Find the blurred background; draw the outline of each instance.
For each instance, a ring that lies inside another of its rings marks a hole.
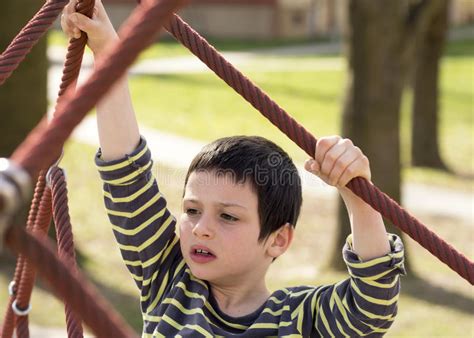
[[[474,215],[474,1],[468,0],[199,0],[178,13],[298,121],[316,136],[339,134],[350,138],[370,157],[374,183],[399,202],[415,216],[469,258],[473,259]],[[282,146],[301,168],[306,155],[167,33],[163,33],[159,41],[142,53],[130,71],[130,86],[135,108],[143,133],[151,145],[156,163],[154,171],[175,215],[179,214],[184,175],[189,162],[202,145],[219,137],[240,134],[265,136]],[[66,145],[62,167],[66,169],[69,185],[69,204],[80,267],[139,333],[142,325],[136,288],[122,264],[102,203],[101,185],[92,160],[98,143],[92,113]],[[471,285],[405,235],[408,276],[403,278],[398,317],[387,337],[474,337],[474,299]],[[349,230],[347,215],[333,189],[310,177],[304,176],[304,204],[294,243],[289,252],[272,266],[268,280],[271,289],[292,285],[333,283],[347,277],[341,256],[342,244]],[[0,125],[0,156],[7,158],[44,114],[54,106],[68,42],[56,23],[0,90],[0,109],[3,119]],[[31,320],[33,337],[65,337],[63,306],[52,296],[48,286],[39,280],[33,294]],[[3,51],[19,31],[44,3],[37,0],[14,1],[6,0],[0,15],[0,47]],[[5,250],[0,256],[0,308],[8,302],[7,286],[13,276],[14,256]],[[103,0],[114,24],[119,28],[136,6],[132,0]],[[80,77],[84,80],[92,68],[91,55],[86,52]]]

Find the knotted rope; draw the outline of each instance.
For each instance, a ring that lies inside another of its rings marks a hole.
[[[285,134],[310,156],[314,156],[317,139],[312,135],[262,90],[238,70],[202,37],[178,16],[174,15],[166,27],[169,32],[212,70],[217,75],[245,99],[273,124]],[[404,232],[470,283],[474,285],[474,263],[448,243],[441,238],[401,207],[393,200],[365,179],[359,177],[350,181],[347,187]]]

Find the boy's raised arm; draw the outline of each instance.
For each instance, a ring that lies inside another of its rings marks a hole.
[[[126,75],[117,81],[110,91],[101,99],[97,106],[97,119],[102,158],[103,160],[108,161],[121,158],[130,153],[137,147],[140,137],[138,126],[135,115],[130,96]],[[71,0],[64,10],[61,19],[61,24],[64,31],[69,38],[80,38],[80,31],[84,31],[88,36],[88,44],[94,55],[96,61],[100,58],[106,48],[118,40],[118,37],[106,13],[101,0],[96,0],[93,17],[91,19],[79,13],[76,13],[74,7],[77,1]]]
[[[315,160],[310,159],[305,163],[305,168],[319,177],[327,183],[337,187],[344,201],[348,211],[350,219],[352,234],[352,247],[354,252],[359,256],[362,261],[368,260],[385,255],[390,252],[390,245],[384,224],[381,215],[348,189],[345,186],[351,179],[359,176],[365,178],[370,182],[371,176],[369,162],[367,158],[358,147],[354,146],[352,142],[348,139],[343,139],[338,136],[320,138],[317,142],[315,154]]]

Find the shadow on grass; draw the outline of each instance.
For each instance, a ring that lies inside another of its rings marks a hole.
[[[137,333],[141,333],[143,324],[140,309],[138,288],[136,296],[132,296],[103,284],[85,271],[83,269],[82,271],[90,282],[94,284],[95,288],[122,317]],[[0,256],[0,274],[5,275],[7,280],[12,280],[16,263],[16,259],[9,253],[2,253]],[[39,288],[51,294],[51,289],[45,285],[45,284],[40,277],[36,282],[33,291],[35,293],[35,288]],[[4,309],[0,307],[0,310],[3,314]]]
[[[474,299],[462,294],[454,292],[433,284],[427,280],[419,277],[411,276],[413,277],[403,279],[402,284],[402,293],[411,297],[434,304],[439,305],[470,314],[474,314]]]

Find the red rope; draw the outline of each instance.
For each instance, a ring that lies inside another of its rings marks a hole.
[[[16,316],[12,310],[12,305],[16,297],[19,284],[20,286],[21,277],[24,272],[25,266],[25,258],[23,255],[19,255],[17,262],[13,279],[13,287],[12,289],[13,293],[10,297],[5,314],[1,333],[1,337],[6,338],[12,338],[16,323]],[[35,189],[27,220],[27,230],[30,231],[32,230],[36,221],[39,208],[40,202],[44,194],[46,184],[44,171],[42,171],[39,176]]]
[[[70,264],[69,268],[73,271],[76,271],[77,269],[72,230],[69,213],[66,179],[63,170],[55,166],[50,169],[49,173],[51,181],[53,216],[57,236],[58,248],[58,255],[66,257],[70,260]],[[73,312],[67,302],[65,308],[66,320],[68,336],[70,338],[78,338],[83,337],[83,333],[81,321],[77,315]]]
[[[32,177],[36,177],[39,171],[52,163],[74,128],[95,105],[132,63],[137,56],[139,52],[156,40],[157,35],[163,25],[180,6],[188,0],[163,0],[155,2],[148,1],[137,7],[125,24],[123,30],[119,33],[123,39],[107,52],[103,59],[98,61],[95,70],[83,86],[79,87],[75,94],[68,90],[58,105],[55,116],[49,124],[43,121],[32,131],[26,139],[16,150],[12,156],[13,161],[25,169]]]
[[[175,15],[167,26],[167,30],[230,86],[243,97],[310,156],[313,158],[317,139],[312,135],[264,92],[246,77],[229,62],[212,46],[178,16]],[[433,232],[402,208],[392,199],[366,180],[362,178],[355,178],[346,186],[421,245],[471,284],[474,284],[474,263]]]
[[[32,48],[49,28],[68,2],[68,0],[48,0],[43,6],[13,40],[3,53],[0,56],[0,85],[4,83],[7,79],[23,60]]]
[[[28,261],[35,266],[41,275],[53,288],[57,296],[70,305],[75,312],[81,314],[84,321],[98,337],[115,337],[128,338],[137,336],[120,317],[113,308],[109,306],[103,297],[98,293],[90,282],[78,271],[73,272],[69,269],[70,259],[58,256],[54,247],[46,236],[41,237],[37,236],[33,233],[26,232],[21,226],[14,225],[7,230],[6,237],[6,244],[14,251],[25,255]]]
[[[36,266],[27,259],[24,262],[22,274],[18,286],[16,298],[16,305],[19,310],[26,310],[29,306],[32,292],[36,276]],[[36,234],[38,236],[46,237],[51,221],[52,216],[51,199],[51,190],[46,187],[41,198],[35,222],[31,232]],[[29,337],[28,322],[28,315],[18,316],[16,320],[16,333],[19,338]]]

